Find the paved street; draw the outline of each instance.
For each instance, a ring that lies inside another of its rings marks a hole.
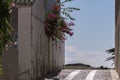
[[[68,69],[64,69],[57,75],[52,77],[46,78],[44,79],[47,80],[119,80],[118,77],[118,75],[115,70],[82,70]]]

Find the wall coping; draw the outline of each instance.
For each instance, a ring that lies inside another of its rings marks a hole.
[[[15,2],[17,6],[28,6],[32,5],[35,0],[13,0],[14,4]]]

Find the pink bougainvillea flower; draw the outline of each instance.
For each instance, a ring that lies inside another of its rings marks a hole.
[[[48,16],[48,18],[53,18],[54,19],[58,18],[58,15],[56,14],[50,13]]]
[[[64,20],[63,22],[63,27],[66,28],[67,26],[66,22]]]
[[[67,28],[63,28],[62,31],[64,32],[69,33],[69,30]]]
[[[62,41],[65,41],[66,40],[65,36],[62,35],[61,38]]]
[[[71,37],[74,33],[73,32],[69,32],[69,34]]]
[[[49,23],[45,23],[45,26],[50,26],[50,24]]]
[[[72,22],[71,22],[66,25],[70,26],[72,26],[76,25]]]
[[[64,18],[60,15],[61,13],[60,14],[60,9],[64,9],[64,4],[62,5],[63,4],[56,5],[57,3],[56,4],[52,6],[52,8],[48,14],[47,12],[45,23],[45,31],[49,37],[53,38],[52,39],[57,41],[57,38],[61,40],[61,41],[65,41],[67,38],[66,34],[67,35],[72,36],[73,34],[71,27],[72,26],[76,25],[72,22],[68,23],[64,20],[66,19]],[[58,2],[61,0],[57,0]]]
[[[53,10],[58,11],[60,11],[60,6],[56,5],[53,5],[52,9],[53,7]]]
[[[10,13],[12,13],[12,8],[16,6],[16,4],[15,3],[11,3],[10,6],[9,14]]]
[[[15,3],[11,3],[11,7],[15,7],[17,5]]]
[[[50,31],[49,26],[51,25],[49,23],[45,23],[45,29],[48,31]]]

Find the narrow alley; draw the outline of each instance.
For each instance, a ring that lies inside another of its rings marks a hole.
[[[116,71],[111,69],[112,70],[83,70],[69,69],[64,69],[60,71],[59,74],[58,74],[55,76],[50,77],[43,79],[46,80],[119,80],[118,77],[118,73],[117,75]]]

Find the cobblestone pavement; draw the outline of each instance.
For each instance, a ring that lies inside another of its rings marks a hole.
[[[118,77],[118,75],[116,71],[114,70],[83,70],[69,69],[62,69],[64,70],[60,70],[62,71],[58,73],[58,75],[43,79],[46,80],[119,80]]]

